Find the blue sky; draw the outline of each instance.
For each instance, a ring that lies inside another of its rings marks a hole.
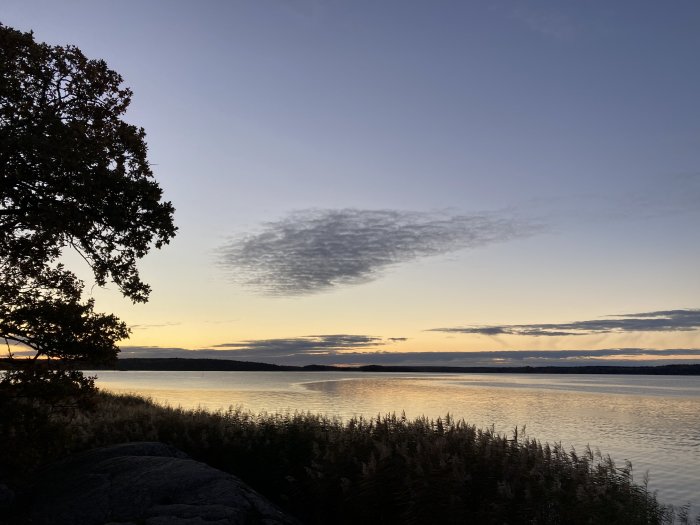
[[[99,308],[116,313],[134,327],[129,352],[146,352],[143,347],[214,351],[229,343],[228,355],[303,363],[323,355],[380,351],[404,362],[410,353],[632,349],[630,359],[653,359],[639,350],[700,349],[699,327],[544,336],[525,331],[492,336],[469,327],[572,324],[625,315],[698,309],[700,288],[697,266],[700,255],[700,70],[695,66],[700,48],[700,5],[696,2],[550,2],[364,1],[132,2],[6,0],[0,8],[0,21],[52,44],[76,44],[87,56],[105,59],[135,92],[127,119],[145,127],[156,177],[175,206],[179,235],[170,246],[145,258],[140,268],[154,290],[149,304],[133,306],[112,289],[93,291]],[[263,355],[272,340],[280,351]]]

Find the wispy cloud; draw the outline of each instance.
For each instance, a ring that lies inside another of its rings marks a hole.
[[[217,348],[190,350],[179,348],[123,347],[120,357],[165,357],[226,359],[292,365],[391,365],[424,366],[543,366],[596,364],[601,365],[650,365],[677,362],[700,362],[700,349],[666,349],[620,348],[588,350],[514,350],[471,352],[401,352],[370,350],[371,345],[368,341],[367,350],[361,351],[350,346],[319,347],[312,344],[303,345],[301,340],[306,338],[293,338],[280,345],[254,340],[248,347],[235,349]],[[381,345],[380,339],[374,346]],[[322,336],[327,337],[345,337],[341,336]],[[358,339],[358,345],[364,344]]]
[[[346,364],[424,366],[542,366],[609,365],[623,364],[630,365],[661,364],[675,361],[696,362],[700,359],[700,349],[656,349],[634,348],[615,348],[611,349],[581,350],[514,350],[471,352],[394,352],[344,353],[325,356],[317,363],[341,365]]]
[[[440,332],[489,335],[556,336],[569,336],[631,332],[669,332],[690,331],[700,329],[700,309],[680,309],[608,316],[600,319],[562,323],[526,324],[475,326],[436,328],[429,330]]]
[[[220,250],[220,262],[230,273],[233,279],[268,295],[287,296],[312,294],[339,286],[365,283],[375,279],[390,266],[424,257],[442,254],[466,248],[474,248],[531,234],[535,231],[534,225],[496,214],[461,215],[383,210],[342,209],[338,210],[307,210],[295,212],[278,221],[265,223],[261,232],[226,244]]]
[[[347,334],[326,334],[284,338],[246,340],[214,345],[210,348],[195,350],[188,350],[180,348],[143,347],[125,346],[121,348],[121,357],[188,357],[251,360],[263,360],[269,363],[271,358],[276,362],[280,359],[309,358],[313,359],[331,355],[339,355],[345,353],[353,354],[359,350],[366,351],[396,344],[408,339],[403,337],[386,338],[367,335]]]
[[[264,357],[305,354],[310,355],[335,353],[346,350],[352,350],[377,347],[386,344],[384,338],[364,335],[334,334],[330,335],[313,335],[301,337],[252,340],[215,345],[214,348],[226,349],[238,352],[239,355],[246,354],[253,356],[266,356]]]
[[[164,322],[166,323],[142,324],[136,324],[128,326],[132,330],[146,330],[156,328],[160,328],[173,326],[177,326],[183,324],[180,322]]]

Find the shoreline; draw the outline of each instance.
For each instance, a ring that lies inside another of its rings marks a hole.
[[[165,371],[254,371],[307,372],[311,371],[385,373],[426,373],[525,374],[590,374],[607,375],[611,374],[632,375],[700,375],[700,364],[675,364],[651,366],[609,366],[599,365],[526,367],[461,367],[439,366],[391,366],[381,365],[347,366],[315,365],[297,366],[217,359],[191,358],[125,358],[109,365],[80,365],[82,370]]]

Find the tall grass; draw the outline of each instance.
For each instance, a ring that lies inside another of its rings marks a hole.
[[[500,435],[492,429],[479,429],[453,417],[408,419],[394,414],[346,421],[308,413],[254,414],[238,408],[215,412],[165,407],[139,397],[99,393],[92,408],[54,412],[39,427],[36,420],[18,418],[12,429],[3,422],[5,444],[0,456],[0,468],[17,480],[32,467],[75,451],[129,441],[161,441],[176,446],[194,458],[234,474],[306,523],[483,523],[642,524],[671,523],[680,517],[657,502],[644,485],[635,485],[630,464],[618,467],[611,459],[588,449],[580,454],[557,445],[544,444],[515,430],[511,436]]]

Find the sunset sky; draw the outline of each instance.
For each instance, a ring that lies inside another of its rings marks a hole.
[[[135,93],[126,120],[144,127],[156,177],[176,209],[177,238],[162,250],[152,252],[140,264],[143,278],[154,287],[149,304],[132,306],[113,286],[90,290],[99,310],[115,313],[132,327],[131,339],[122,343],[123,356],[210,356],[293,364],[542,364],[700,361],[700,3],[696,1],[457,1],[265,0],[225,2],[3,0],[0,21],[50,44],[76,44],[88,57],[105,59]],[[75,255],[65,257],[91,287],[93,279]]]

